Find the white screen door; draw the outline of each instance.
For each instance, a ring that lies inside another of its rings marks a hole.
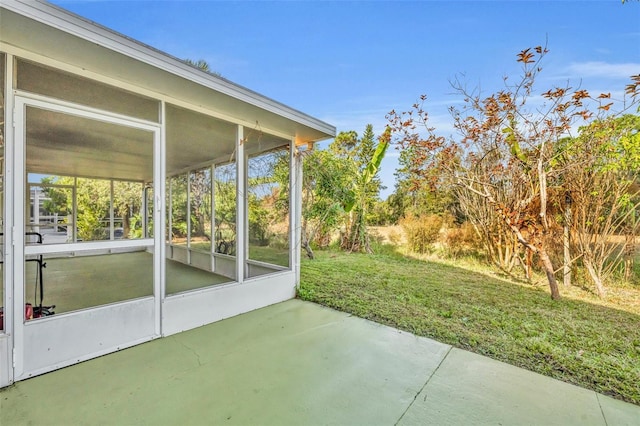
[[[13,215],[15,224],[13,265],[15,381],[149,340],[160,335],[161,253],[162,236],[152,228],[155,223],[160,224],[161,206],[157,202],[151,220],[146,218],[144,197],[148,190],[161,182],[160,129],[157,124],[53,100],[16,96],[16,112],[14,161],[15,167],[14,198]]]

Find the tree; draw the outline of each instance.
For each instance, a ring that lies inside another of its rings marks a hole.
[[[351,203],[353,194],[350,190],[353,168],[348,159],[339,156],[330,150],[311,150],[301,152],[303,165],[301,243],[302,247],[309,258],[314,259],[312,246],[314,242],[321,246],[328,244],[331,233],[339,227],[345,214],[344,206]]]
[[[408,214],[417,217],[425,215],[443,215],[449,212],[461,222],[463,218],[459,216],[460,211],[450,186],[443,181],[438,185],[433,184],[438,181],[437,170],[416,170],[412,168],[416,163],[416,156],[423,155],[414,147],[409,146],[400,151],[399,160],[400,167],[396,170],[396,185],[392,200],[395,212],[396,221]]]
[[[122,218],[123,238],[138,238],[142,237],[142,210],[143,186],[140,182],[114,181],[114,197],[113,204],[114,214],[118,217]]]
[[[189,59],[185,59],[184,62],[194,67],[213,75],[218,77],[222,77],[222,75],[218,72],[211,70],[210,66],[206,60],[202,59],[200,59],[196,61]]]
[[[344,206],[345,213],[347,213],[345,227],[341,240],[341,247],[346,250],[371,252],[367,230],[367,215],[374,205],[382,185],[377,174],[382,160],[386,153],[390,138],[390,129],[381,135],[376,146],[374,141],[375,137],[372,125],[368,124],[362,138],[358,138],[357,132],[352,131],[340,133],[329,147],[338,157],[346,159],[351,166],[351,181],[349,186],[348,201]]]
[[[247,167],[248,171],[247,194],[249,230],[250,241],[261,246],[273,246],[289,240],[287,234],[289,227],[289,149],[281,149],[264,153],[249,158]]]
[[[186,242],[188,232],[187,219],[188,221],[187,201],[188,175],[185,173],[180,175],[172,176],[169,180],[169,189],[166,195],[166,205],[170,206],[171,228],[169,231],[173,243],[180,241]],[[171,197],[169,201],[169,196]]]
[[[215,236],[216,244],[215,251],[224,254],[235,255],[236,231],[236,166],[233,162],[215,167],[214,179],[215,217]]]
[[[109,238],[108,228],[111,206],[115,216],[122,219],[123,238],[132,238],[141,236],[141,224],[143,187],[140,182],[113,181],[113,207],[111,203],[111,180],[65,177],[46,177],[41,181],[48,186],[43,187],[48,199],[43,206],[47,211],[54,211],[64,215],[70,215],[74,204],[73,195],[74,191],[70,191],[56,188],[55,185],[74,186],[76,196],[75,205],[77,210],[76,215],[77,221],[76,225],[78,238],[84,241],[100,240]]]
[[[370,212],[374,208],[381,185],[377,173],[389,143],[390,133],[386,131],[376,144],[372,126],[368,125],[361,139],[355,131],[341,132],[327,150],[310,150],[301,152],[303,169],[302,196],[302,247],[310,259],[314,257],[312,245],[327,246],[333,232],[343,225],[341,245],[346,250],[370,251],[366,226]],[[289,176],[284,173],[276,173],[276,177],[280,175]]]
[[[640,208],[640,192],[634,185],[640,176],[640,116],[632,115],[626,115],[619,117],[607,117],[593,122],[580,129],[579,137],[567,139],[561,148],[563,153],[560,157],[564,169],[563,186],[573,202],[570,225],[572,230],[574,251],[578,254],[596,288],[597,293],[602,297],[605,293],[604,283],[607,277],[617,270],[622,263],[632,257],[633,241],[640,231],[640,224],[637,218],[637,213]],[[623,244],[615,240],[616,236],[626,236]]]
[[[212,189],[211,168],[205,168],[189,172],[190,207],[191,211],[189,216],[191,223],[191,238],[202,239],[211,241],[211,197]]]
[[[437,135],[428,125],[428,114],[419,103],[409,111],[389,114],[389,120],[401,148],[415,150],[416,154],[412,158],[411,171],[418,176],[429,177],[429,172],[437,170],[438,179],[447,181],[476,203],[481,200],[492,209],[502,225],[526,252],[538,256],[545,272],[553,300],[560,297],[551,255],[557,225],[554,214],[564,193],[553,185],[560,180],[563,169],[557,160],[557,147],[561,140],[569,135],[576,124],[587,122],[593,115],[586,103],[593,102],[600,113],[604,114],[612,107],[605,94],[595,99],[585,90],[562,87],[554,87],[541,94],[545,102],[542,106],[529,107],[534,93],[534,86],[541,69],[541,61],[548,52],[546,48],[540,46],[518,52],[517,61],[523,66],[520,78],[512,85],[505,76],[504,88],[486,97],[468,90],[459,80],[453,82],[454,89],[463,97],[465,107],[460,110],[451,107],[455,127],[460,134],[460,139],[447,139]],[[638,94],[639,75],[636,81],[632,95]],[[458,196],[459,202],[465,202],[465,197]],[[431,174],[431,184],[438,183]]]

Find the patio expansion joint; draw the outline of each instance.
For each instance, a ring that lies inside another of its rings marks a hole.
[[[402,414],[394,424],[396,426],[400,423],[402,419],[406,414],[426,387],[430,381],[439,369],[442,364],[448,356],[453,348],[453,346],[450,346],[445,354],[440,361],[437,366],[429,376],[423,385],[418,391],[411,402],[407,407]],[[425,398],[426,400],[426,395]]]
[[[601,403],[599,394],[598,392],[594,392],[596,396],[597,402],[598,400],[598,405],[604,421],[605,426],[608,426],[608,424],[604,410]]]

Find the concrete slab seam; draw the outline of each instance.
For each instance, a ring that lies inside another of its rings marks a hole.
[[[605,413],[600,400],[599,394],[598,392],[594,392],[596,396],[601,413],[605,424],[605,426],[608,426],[608,424]]]
[[[399,418],[395,423],[394,426],[398,426],[402,419],[406,414],[422,392],[439,369],[442,364],[448,356],[452,350],[454,346],[450,346],[447,351],[445,355],[438,364],[434,370],[429,376],[423,385],[418,391],[411,402]]]

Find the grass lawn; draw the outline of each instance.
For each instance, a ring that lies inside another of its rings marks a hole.
[[[611,291],[607,301],[602,301],[580,288],[565,289],[561,300],[552,302],[546,287],[511,282],[491,274],[440,262],[418,260],[393,253],[369,255],[328,252],[316,252],[316,260],[303,260],[300,298],[311,301],[477,353],[640,405],[640,289],[637,285]]]
[[[249,259],[287,267],[289,266],[289,253],[288,248],[277,248],[269,246],[259,246],[251,244],[249,246]]]

